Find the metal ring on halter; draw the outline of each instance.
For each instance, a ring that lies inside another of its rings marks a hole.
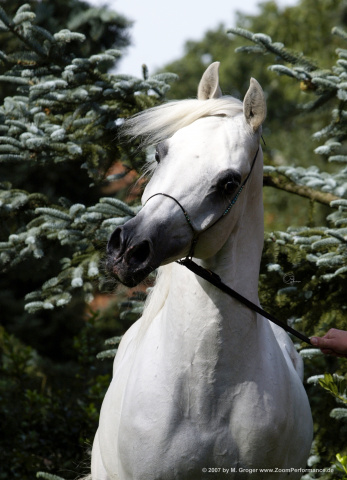
[[[239,196],[250,176],[252,171],[259,151],[259,146],[252,162],[250,171],[226,209],[220,217],[214,222],[202,231],[198,232],[194,229],[190,218],[187,212],[177,199],[172,196],[168,194],[159,192],[153,195],[147,199],[144,205],[145,206],[150,199],[156,196],[161,195],[171,199],[179,206],[183,213],[187,222],[191,229],[193,233],[193,237],[188,255],[185,257],[191,259],[194,255],[195,248],[199,238],[200,234],[205,232],[212,227],[228,213],[236,202]]]

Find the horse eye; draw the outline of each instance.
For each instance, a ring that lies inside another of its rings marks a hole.
[[[155,154],[155,159],[157,163],[160,163],[160,156],[158,151],[156,151]]]
[[[234,191],[235,186],[234,182],[233,182],[230,181],[225,184],[224,189],[226,193],[232,193],[233,189]]]
[[[225,183],[224,188],[224,192],[227,194],[232,194],[239,185],[240,183],[237,181],[229,181]]]
[[[241,175],[237,172],[233,170],[225,172],[219,176],[215,185],[216,189],[220,194],[229,196],[235,193],[237,189],[241,183]]]

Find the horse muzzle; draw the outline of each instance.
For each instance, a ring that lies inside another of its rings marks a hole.
[[[112,233],[107,246],[107,257],[106,266],[109,273],[117,278],[120,282],[129,287],[134,287],[147,277],[150,273],[158,267],[160,263],[156,257],[154,250],[153,244],[150,238],[137,238],[136,235],[132,235],[132,230],[128,225],[129,222],[123,226],[118,228]]]

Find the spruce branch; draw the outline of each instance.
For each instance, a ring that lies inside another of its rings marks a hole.
[[[46,472],[42,472],[40,471],[41,472],[37,472],[36,476],[37,478],[41,478],[45,480],[65,480],[64,478],[56,475],[51,474]]]
[[[330,32],[334,35],[338,36],[344,40],[347,40],[347,33],[341,28],[337,27],[333,27],[332,31]]]
[[[313,60],[306,57],[302,53],[292,52],[285,48],[283,44],[279,42],[273,42],[270,36],[260,33],[254,33],[242,28],[235,27],[237,28],[231,28],[226,32],[246,38],[254,43],[258,45],[257,54],[260,50],[263,54],[271,53],[282,58],[286,62],[295,65],[303,66],[308,71],[312,71],[317,69],[317,65]]]
[[[300,185],[282,176],[282,178],[278,176],[274,177],[273,175],[265,173],[263,179],[263,186],[268,186],[272,187],[310,199],[312,201],[320,203],[329,206],[332,201],[340,199],[335,195],[328,192],[323,192],[314,189],[305,185]]]

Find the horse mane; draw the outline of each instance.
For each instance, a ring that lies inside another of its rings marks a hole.
[[[122,129],[122,134],[135,138],[141,137],[141,147],[147,147],[151,145],[155,145],[169,138],[180,129],[189,125],[202,117],[221,115],[231,117],[235,116],[243,111],[243,105],[241,101],[231,96],[225,96],[214,99],[202,100],[192,99],[173,101],[148,109],[133,116],[124,122]]]

